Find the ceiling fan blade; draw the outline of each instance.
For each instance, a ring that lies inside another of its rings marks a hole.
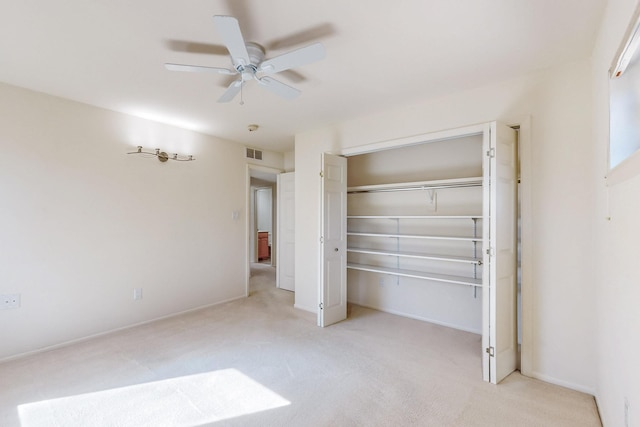
[[[242,22],[243,36],[248,40],[254,39],[254,35],[251,33],[251,29],[256,28],[256,24],[253,18],[255,9],[249,4],[251,0],[224,0],[225,6],[221,9],[227,11],[229,16],[233,16],[240,22]]]
[[[236,71],[224,68],[210,67],[190,65],[177,64],[169,63],[164,63],[166,70],[176,71],[199,72],[215,73],[228,75],[237,74]]]
[[[263,86],[274,93],[286,99],[293,99],[299,96],[301,92],[299,90],[285,84],[267,76],[258,79],[259,84]]]
[[[165,46],[172,51],[212,55],[221,55],[228,56],[228,49],[223,45],[205,43],[201,43],[184,40],[171,39],[169,40],[165,40]]]
[[[298,83],[306,81],[307,79],[304,75],[296,71],[290,69],[288,70],[284,70],[278,75],[282,76],[286,76],[286,79],[294,83]]]
[[[227,89],[223,94],[218,100],[217,102],[224,103],[229,102],[240,92],[242,84],[242,80],[237,80],[233,82],[232,82]]]
[[[225,45],[227,48],[234,64],[235,65],[241,65],[245,66],[250,64],[249,55],[246,48],[244,39],[241,32],[238,22],[234,17],[221,15],[215,15],[213,18],[217,29],[221,36]]]
[[[324,58],[325,56],[325,51],[323,45],[320,43],[316,43],[311,45],[298,49],[292,51],[270,59],[263,61],[260,65],[258,70],[265,73],[270,74],[309,64]]]
[[[324,23],[287,35],[287,36],[272,40],[265,44],[265,48],[269,50],[289,48],[306,44],[322,39],[326,38],[335,34],[335,27],[329,23]]]

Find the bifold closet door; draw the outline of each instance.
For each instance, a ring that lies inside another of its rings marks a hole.
[[[513,128],[492,122],[489,131],[485,133],[484,206],[485,223],[484,236],[489,236],[488,245],[485,249],[485,269],[483,301],[483,344],[484,349],[483,366],[483,379],[496,384],[516,369],[517,355],[517,310],[516,306],[517,290],[517,235],[516,220],[517,198],[516,153],[516,132]]]
[[[346,319],[347,313],[346,270],[347,249],[346,240],[347,208],[347,158],[323,153],[322,158],[322,169],[320,174],[322,199],[321,200],[321,232],[320,243],[321,247],[320,276],[320,288],[318,318],[318,325],[324,327]]]

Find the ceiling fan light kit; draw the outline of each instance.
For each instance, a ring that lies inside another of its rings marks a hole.
[[[275,79],[270,75],[315,62],[325,57],[325,51],[322,43],[315,43],[265,60],[265,49],[259,44],[252,42],[246,42],[243,37],[237,19],[231,16],[217,15],[213,19],[216,27],[222,38],[231,58],[233,69],[166,63],[165,68],[172,71],[206,72],[230,75],[239,75],[238,79],[232,82],[217,102],[230,102],[242,89],[243,84],[251,80],[255,80],[263,87],[285,99],[293,99],[299,96],[301,91]]]

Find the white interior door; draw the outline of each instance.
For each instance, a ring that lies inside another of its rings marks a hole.
[[[278,235],[277,256],[278,262],[276,266],[276,287],[291,291],[295,291],[295,221],[294,217],[295,211],[295,172],[278,174],[277,181],[277,231]]]
[[[489,247],[485,249],[485,282],[490,284],[484,288],[483,299],[483,315],[484,379],[493,383],[498,383],[516,369],[517,355],[517,276],[517,229],[516,218],[517,196],[516,158],[516,133],[512,128],[493,122],[490,127],[489,135],[485,135],[485,183],[484,236],[489,236]]]
[[[321,233],[320,288],[318,318],[318,325],[324,327],[346,319],[347,307],[346,276],[346,212],[347,166],[347,158],[324,153],[322,157],[322,171],[321,175],[322,189],[321,212]]]

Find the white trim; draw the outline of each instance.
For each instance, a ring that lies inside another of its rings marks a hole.
[[[573,390],[588,394],[595,397],[596,391],[594,388],[587,387],[574,383],[566,381],[560,380],[554,377],[548,375],[542,374],[536,371],[532,371],[530,375],[526,375],[532,378],[563,387]]]
[[[241,299],[247,298],[246,296],[243,295],[213,303],[162,316],[152,319],[121,327],[93,334],[79,338],[48,346],[15,355],[10,356],[0,359],[0,363],[11,361],[65,347],[75,344],[85,342],[89,340],[118,332],[127,330],[162,320],[168,319],[208,308],[224,304]]]
[[[610,67],[609,72],[610,79],[614,79],[623,75],[628,65],[631,61],[638,46],[640,35],[640,3],[637,4],[632,18],[629,22],[627,29]]]
[[[277,174],[283,173],[284,171],[283,169],[270,167],[259,165],[248,163],[247,162],[247,166],[248,170],[253,170],[261,172]]]
[[[518,143],[519,147],[520,183],[519,188],[521,225],[521,309],[522,329],[520,361],[520,368],[522,375],[531,376],[533,371],[534,349],[534,325],[533,318],[534,308],[533,285],[534,281],[533,272],[534,259],[533,250],[533,232],[534,228],[533,219],[533,178],[532,155],[531,124],[531,117],[527,116],[520,124]]]
[[[337,154],[345,156],[350,156],[375,152],[393,148],[415,145],[424,143],[440,141],[465,136],[481,135],[484,132],[486,124],[479,124],[460,128],[450,129],[412,136],[377,142],[344,149]]]
[[[627,29],[613,60],[609,72],[608,100],[611,101],[611,82],[624,74],[627,66],[632,59],[640,41],[640,2],[637,3],[632,17],[628,25]],[[640,174],[640,149],[627,156],[618,164],[611,168],[611,121],[609,116],[608,124],[609,126],[608,138],[607,163],[609,170],[606,179],[606,185],[612,186],[636,176]]]
[[[640,150],[637,150],[620,163],[610,170],[608,175],[606,177],[606,182],[607,186],[613,186],[640,175]]]
[[[534,281],[533,274],[533,189],[532,185],[533,179],[531,125],[531,117],[527,116],[519,123],[519,150],[520,174],[521,222],[522,244],[521,278],[522,286],[521,290],[522,306],[522,335],[520,368],[523,375],[528,376],[533,376],[534,356],[534,328],[533,317],[534,309],[533,286]],[[482,135],[491,122],[462,127],[373,143],[345,149],[336,154],[351,156],[389,149],[467,136]],[[510,124],[511,128],[518,124]]]
[[[245,203],[246,207],[245,214],[245,251],[245,296],[249,296],[250,275],[251,253],[251,248],[250,244],[253,231],[251,201],[251,170],[270,173],[277,175],[285,171],[281,169],[269,167],[247,163],[246,166],[246,198]]]

